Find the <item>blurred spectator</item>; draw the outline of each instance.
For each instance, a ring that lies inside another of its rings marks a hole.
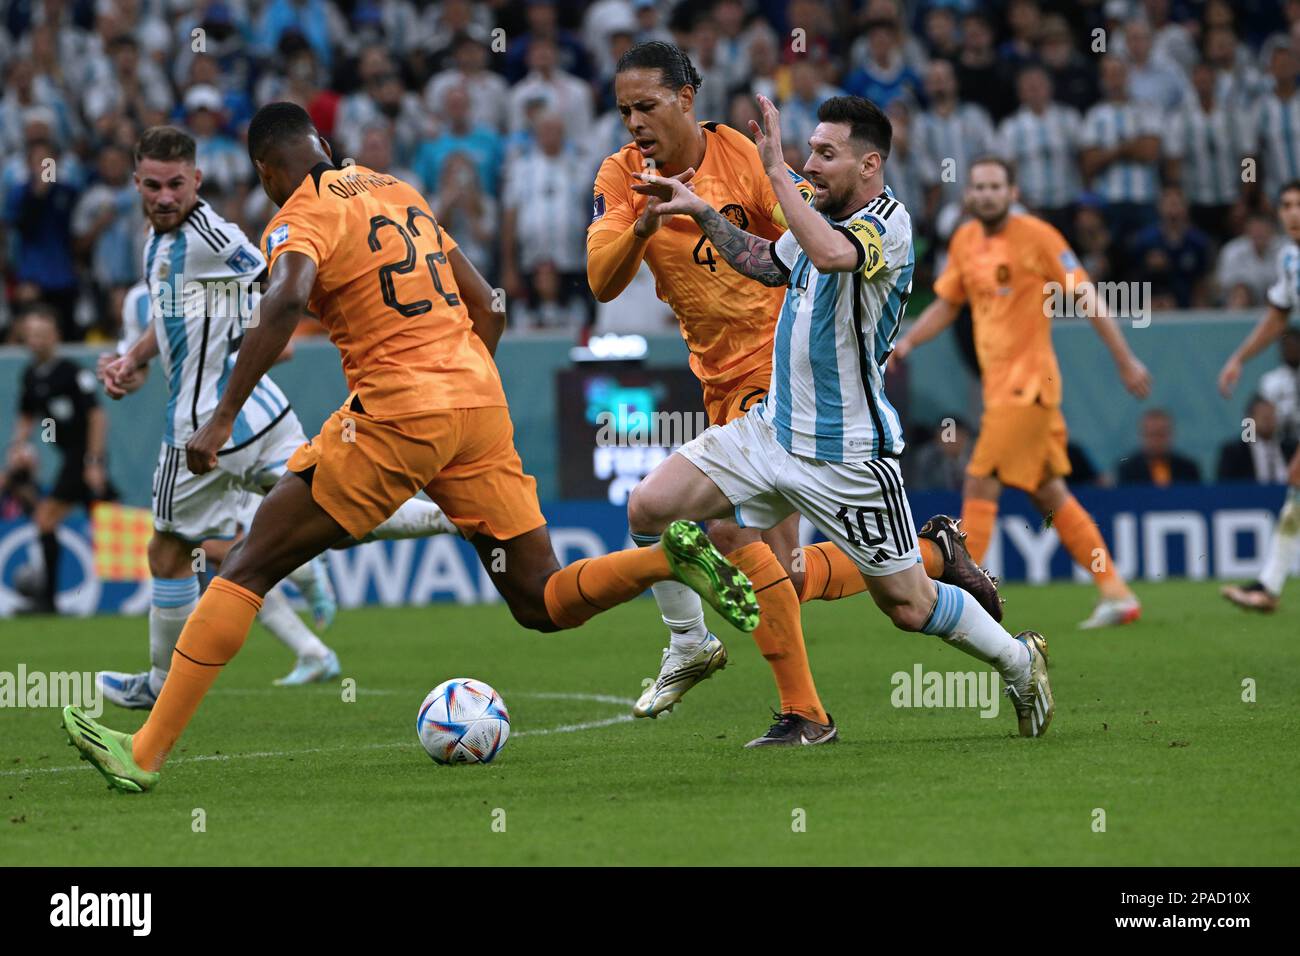
[[[585,237],[590,216],[591,186],[580,156],[565,145],[563,116],[547,111],[537,119],[535,143],[523,154],[511,161],[507,170],[501,234],[502,281],[510,300],[510,310],[518,321],[534,325],[578,324],[591,302],[586,278]],[[527,312],[517,307],[527,298]]]
[[[488,69],[489,55],[488,47],[472,33],[462,32],[453,39],[451,47],[451,65],[431,78],[424,90],[424,101],[427,108],[441,121],[448,122],[446,98],[450,90],[456,88],[466,91],[469,97],[469,114],[475,126],[484,126],[498,134],[505,130],[508,116],[508,87],[502,77]]]
[[[1272,403],[1258,395],[1252,398],[1247,408],[1242,434],[1222,445],[1217,468],[1217,481],[1251,481],[1261,484],[1283,484],[1287,482],[1288,462],[1295,449],[1293,441],[1283,440],[1278,424],[1277,412]]]
[[[1195,66],[1192,73],[1192,89],[1180,107],[1170,115],[1165,135],[1164,148],[1167,159],[1167,181],[1181,184],[1189,200],[1192,220],[1200,228],[1218,240],[1229,235],[1229,219],[1233,205],[1242,198],[1242,159],[1254,153],[1254,131],[1248,114],[1229,108],[1216,99],[1213,69],[1206,63]]]
[[[1089,109],[1085,117],[1082,138],[1081,171],[1091,188],[1105,200],[1107,225],[1116,239],[1129,236],[1148,226],[1155,218],[1155,204],[1157,199],[1161,122],[1158,114],[1133,102],[1128,93],[1126,64],[1112,53],[1101,60],[1101,81],[1103,101]]]
[[[471,0],[443,0],[439,3],[429,4],[423,11],[419,33],[421,41],[412,52],[422,68],[420,77],[427,77],[455,66],[457,36],[467,33],[487,44],[494,23],[492,5]]]
[[[1006,7],[1006,19],[1009,36],[998,48],[998,59],[1014,69],[1039,62],[1038,44],[1042,28],[1042,13],[1037,0],[1010,0]]]
[[[888,186],[894,194],[907,208],[918,232],[928,232],[929,221],[926,217],[926,209],[937,206],[938,196],[937,165],[917,147],[914,136],[911,111],[905,100],[899,99],[893,102],[886,112],[892,124],[892,142],[888,165]]]
[[[1052,101],[1051,77],[1043,67],[1031,64],[1020,71],[1016,85],[1020,108],[1000,124],[997,135],[997,151],[1015,164],[1021,197],[1028,206],[1067,236],[1073,235],[1073,206],[1079,190],[1078,153],[1082,121],[1077,111],[1070,107]]]
[[[695,107],[696,115],[703,118],[716,118],[725,112],[729,78],[725,64],[718,59],[718,31],[712,18],[706,14],[700,14],[695,19],[694,24],[685,41],[684,48],[703,80],[695,94]]]
[[[286,34],[279,45],[283,73],[268,73],[259,81],[257,99],[259,103],[286,101],[296,103],[307,111],[318,131],[330,141],[335,138],[335,128],[342,100],[338,93],[323,86],[324,73],[311,47],[298,34]]]
[[[789,96],[778,104],[781,112],[781,131],[782,143],[787,153],[787,161],[794,169],[801,169],[809,150],[808,140],[818,124],[817,111],[822,102],[833,96],[843,95],[844,91],[823,81],[821,65],[811,56],[797,61],[790,66],[791,88]]]
[[[957,84],[969,101],[982,107],[994,121],[1000,121],[1015,108],[1010,79],[1010,66],[999,58],[995,46],[995,32],[989,19],[983,13],[971,12],[962,18],[962,48],[955,65]]]
[[[545,109],[564,117],[566,138],[575,143],[583,141],[591,124],[593,115],[593,100],[590,87],[575,76],[567,74],[559,68],[557,46],[553,40],[535,39],[529,46],[528,62],[529,73],[511,89],[509,99],[509,128],[515,135],[528,128],[528,104],[542,103]]]
[[[555,0],[526,0],[526,14],[528,30],[521,36],[511,38],[506,55],[505,70],[507,81],[516,83],[539,68],[533,64],[532,53],[534,47],[544,42],[551,46],[553,53],[553,68],[583,80],[591,78],[590,60],[578,37],[566,30],[560,28]]]
[[[631,0],[635,18],[635,42],[644,42],[652,40],[658,40],[666,42],[673,42],[672,34],[665,25],[659,7],[659,0]]]
[[[1269,66],[1274,86],[1261,98],[1258,114],[1259,157],[1263,172],[1262,183],[1268,202],[1274,201],[1283,183],[1300,177],[1300,93],[1297,89],[1297,74],[1300,70],[1300,64],[1288,40],[1283,39],[1274,46]]]
[[[1090,196],[1075,209],[1072,229],[1066,233],[1071,239],[1073,247],[1083,267],[1096,283],[1112,278],[1111,255],[1112,237],[1103,215],[1101,202]]]
[[[754,30],[749,41],[749,57],[751,72],[746,85],[747,90],[754,95],[763,95],[778,103],[789,91],[788,69],[780,63],[778,44],[775,37],[769,29]]]
[[[130,152],[121,146],[111,144],[101,147],[97,161],[97,179],[82,195],[73,210],[72,229],[78,253],[90,260],[91,273],[98,295],[100,315],[107,319],[119,315],[124,292],[135,283],[140,272],[144,231],[138,196],[131,179],[132,161]],[[109,337],[116,337],[116,328],[103,329]]]
[[[924,12],[923,27],[925,44],[932,57],[955,61],[960,54],[961,40],[957,17],[953,7],[942,5],[932,5]]]
[[[1235,109],[1250,109],[1264,87],[1263,80],[1250,57],[1245,56],[1232,30],[1226,27],[1206,28],[1202,41],[1203,59],[1216,73],[1216,97]]]
[[[436,137],[421,144],[416,154],[413,166],[415,174],[427,190],[434,190],[442,180],[441,167],[447,156],[458,153],[468,156],[475,166],[478,181],[487,194],[495,196],[498,192],[498,179],[503,158],[504,142],[493,127],[477,121],[473,112],[473,93],[463,85],[447,88],[442,95],[442,129]]]
[[[381,46],[370,46],[363,53],[357,67],[363,85],[361,90],[345,98],[339,110],[335,126],[337,147],[345,152],[353,152],[359,147],[362,130],[377,120],[386,119],[394,125],[394,157],[399,164],[407,165],[412,162],[419,143],[433,133],[434,125],[417,94],[406,89],[396,67],[386,49]]]
[[[1118,482],[1122,485],[1151,485],[1163,487],[1179,483],[1200,483],[1200,470],[1195,462],[1173,450],[1174,424],[1168,412],[1162,409],[1149,409],[1140,417],[1140,447],[1121,460],[1117,469]]]
[[[1300,440],[1300,328],[1290,327],[1283,333],[1279,343],[1281,364],[1263,375],[1259,384],[1259,394],[1274,406],[1282,433],[1292,442]]]
[[[928,68],[925,77],[925,91],[929,108],[917,116],[913,135],[920,153],[936,166],[931,182],[939,182],[938,201],[942,204],[961,205],[970,161],[993,151],[996,137],[988,113],[977,103],[960,101],[957,74],[947,60],[933,60]],[[938,213],[938,207],[926,209],[927,218],[933,221]]]
[[[440,177],[430,203],[436,219],[454,236],[463,253],[485,277],[496,277],[496,239],[499,221],[499,206],[496,200],[482,189],[475,161],[464,152],[451,152],[440,165]]]
[[[873,19],[864,25],[865,46],[861,63],[845,81],[845,87],[850,93],[868,98],[884,109],[898,97],[906,97],[914,102],[919,101],[921,79],[904,58],[901,47],[899,26],[896,18]]]
[[[347,24],[336,5],[325,0],[268,0],[257,22],[256,36],[260,44],[260,52],[268,56],[276,49],[283,33],[291,30],[301,34],[313,48],[318,59],[327,70],[332,67],[336,48],[348,34]]]
[[[364,128],[355,160],[358,165],[391,175],[420,189],[420,179],[411,169],[398,165],[395,160],[393,150],[393,133],[391,124],[384,121],[379,121]]]
[[[1080,445],[1071,441],[1067,441],[1067,457],[1071,467],[1071,472],[1067,479],[1069,485],[1073,487],[1086,486],[1104,486],[1108,484],[1106,475],[1098,470],[1085,449]]]
[[[1131,246],[1132,262],[1143,277],[1152,283],[1153,303],[1154,308],[1181,308],[1204,307],[1209,304],[1207,284],[1212,264],[1211,242],[1207,235],[1191,223],[1185,199],[1180,189],[1170,186],[1162,191],[1159,203],[1159,218],[1157,223],[1141,231],[1133,238]]]
[[[5,218],[16,240],[16,252],[11,272],[18,287],[14,296],[25,303],[43,299],[57,314],[59,335],[66,341],[78,341],[85,335],[75,319],[79,292],[75,268],[71,221],[78,194],[76,189],[62,180],[57,162],[52,158],[53,147],[49,141],[33,140],[26,146],[27,180],[10,188],[5,202]]]
[[[173,106],[171,87],[161,69],[150,59],[141,57],[137,40],[129,34],[122,34],[110,40],[106,56],[90,64],[82,105],[85,118],[97,129],[104,120],[120,115],[128,116],[142,126],[158,125],[165,121]]]
[[[1097,101],[1097,85],[1090,65],[1075,48],[1073,36],[1068,23],[1062,16],[1054,14],[1043,18],[1040,46],[1041,61],[1051,76],[1055,99],[1083,113]]]
[[[196,166],[202,173],[201,191],[206,198],[224,208],[227,201],[241,202],[253,174],[246,152],[234,139],[224,133],[224,105],[219,90],[209,86],[198,86],[190,89],[185,96],[186,127],[196,142]]]
[[[1163,113],[1177,108],[1186,96],[1187,76],[1179,67],[1155,51],[1153,34],[1146,17],[1136,16],[1125,23],[1122,39],[1122,53],[1129,66],[1129,92],[1134,102],[1147,105]]]
[[[951,417],[941,422],[933,437],[912,452],[911,471],[905,480],[909,486],[921,490],[939,490],[958,491],[962,489],[965,479],[965,472],[973,447],[971,430],[967,422],[959,418]]]
[[[1267,291],[1277,275],[1277,257],[1282,243],[1275,230],[1272,217],[1261,213],[1253,213],[1247,217],[1245,233],[1225,243],[1219,255],[1216,272],[1220,305],[1231,308],[1247,308],[1264,304]]]

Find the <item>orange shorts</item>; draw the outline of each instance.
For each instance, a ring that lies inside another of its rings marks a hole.
[[[996,477],[1002,484],[1032,492],[1052,478],[1068,475],[1071,471],[1067,451],[1067,430],[1064,418],[1059,408],[1034,405],[986,407],[982,418],[980,431],[966,472],[973,477]]]
[[[703,399],[710,425],[721,425],[746,414],[754,404],[766,397],[771,381],[772,365],[765,365],[735,380],[715,385],[703,384]]]
[[[509,539],[544,525],[533,477],[525,474],[513,443],[513,425],[505,406],[442,410],[382,420],[369,416],[350,401],[328,418],[318,436],[298,448],[287,462],[287,469],[298,473],[316,467],[311,483],[313,499],[355,538],[362,538],[394,513],[405,502],[422,488],[467,538],[480,533],[498,539]]]

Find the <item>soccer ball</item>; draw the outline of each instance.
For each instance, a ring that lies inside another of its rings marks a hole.
[[[435,762],[441,764],[472,763],[487,763],[494,759],[504,746],[509,736],[509,716],[502,698],[490,685],[476,679],[455,678],[436,686],[425,698],[418,712],[417,731],[421,744]]]

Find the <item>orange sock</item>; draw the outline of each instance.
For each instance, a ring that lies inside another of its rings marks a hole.
[[[1104,597],[1115,598],[1127,596],[1129,589],[1114,567],[1114,562],[1094,520],[1073,495],[1069,495],[1063,505],[1054,512],[1052,524],[1073,560],[1092,574],[1096,585]]]
[[[185,624],[174,651],[170,669],[162,690],[146,722],[134,736],[132,743],[133,758],[142,769],[154,771],[160,768],[224,666],[240,649],[262,604],[262,599],[244,588],[219,577],[213,580]]]
[[[637,596],[655,583],[672,577],[669,564],[660,546],[620,550],[597,558],[582,559],[555,572],[546,582],[544,595],[547,612],[558,627],[565,629],[578,627],[598,613]]]
[[[926,538],[918,538],[918,544],[927,576],[935,580],[941,579],[944,569],[944,561],[942,551],[936,543]]]
[[[803,547],[804,579],[799,598],[802,603],[814,600],[836,600],[866,591],[866,583],[857,565],[835,545],[829,542],[823,542]]]
[[[801,625],[799,599],[787,574],[768,544],[758,540],[727,555],[728,559],[748,576],[754,588],[760,606],[760,624],[753,634],[755,642],[772,670],[780,696],[782,713],[796,713],[823,724],[828,720],[817,693],[808,662]]]
[[[978,564],[982,564],[994,531],[998,508],[997,502],[967,497],[963,502],[961,520],[961,530],[967,534],[965,544],[973,560]]]

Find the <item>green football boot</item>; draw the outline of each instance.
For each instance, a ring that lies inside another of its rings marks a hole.
[[[118,732],[99,724],[85,715],[75,706],[65,706],[62,711],[64,728],[70,739],[68,744],[80,750],[81,759],[89,761],[105,778],[113,789],[136,793],[151,790],[158,782],[161,774],[140,769],[132,757],[132,735]]]
[[[680,520],[671,523],[661,536],[661,543],[674,577],[695,591],[727,620],[731,625],[744,632],[752,632],[759,625],[759,608],[752,585],[746,575],[733,565],[719,552],[699,526],[692,522]]]

